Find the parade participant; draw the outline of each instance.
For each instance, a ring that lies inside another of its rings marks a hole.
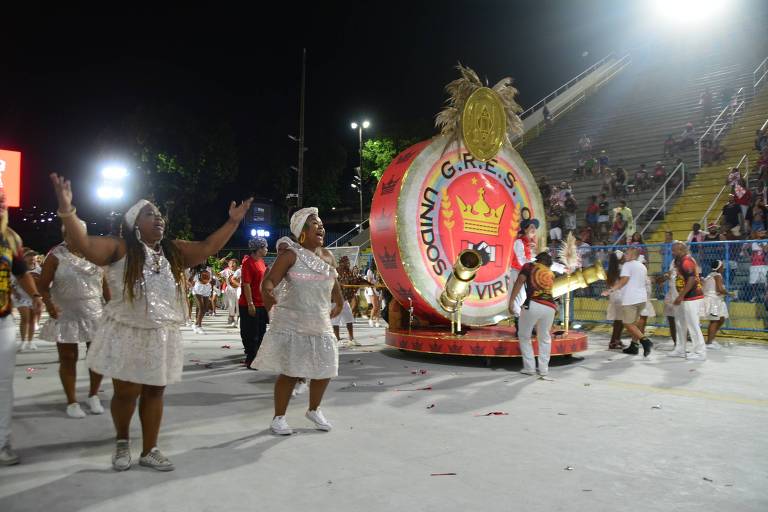
[[[608,296],[608,304],[606,314],[606,319],[613,322],[611,338],[609,344],[609,349],[624,349],[623,345],[621,341],[621,335],[623,331],[622,312],[622,291],[618,290]],[[623,251],[617,250],[610,253],[607,273],[606,284],[608,288],[612,287],[619,282],[621,271],[621,265],[624,255]]]
[[[228,314],[228,319],[227,326],[233,327],[238,325],[239,313],[238,302],[241,292],[240,280],[241,274],[238,260],[233,258],[228,260],[228,266],[219,273],[222,279],[223,298]]]
[[[672,247],[676,272],[675,285],[679,296],[674,300],[675,310],[676,332],[678,342],[673,351],[667,355],[671,357],[678,357],[701,361],[706,360],[706,347],[699,323],[701,302],[704,298],[696,262],[689,254],[686,244],[679,242],[675,242]],[[686,354],[686,341],[689,334],[693,343],[693,352],[690,356]]]
[[[252,366],[260,370],[278,373],[274,391],[275,414],[271,424],[272,432],[279,435],[289,435],[293,433],[286,420],[285,415],[293,388],[300,378],[310,379],[309,407],[306,416],[319,430],[330,431],[332,426],[320,409],[322,398],[331,378],[338,374],[338,350],[330,319],[342,312],[343,299],[337,277],[333,255],[323,247],[325,231],[316,208],[304,208],[291,215],[290,228],[298,243],[284,237],[278,243],[278,247],[284,243],[288,247],[280,253],[260,285],[265,307],[271,311],[270,329],[264,337],[262,345]],[[277,297],[274,288],[285,282]]]
[[[538,372],[541,377],[546,377],[548,373],[548,366],[551,350],[551,329],[557,307],[552,296],[552,288],[554,281],[554,275],[550,268],[552,264],[552,259],[548,252],[541,252],[535,258],[534,262],[525,263],[520,270],[510,294],[509,307],[510,312],[519,314],[519,328],[517,335],[523,360],[523,368],[520,372],[527,375],[535,375],[537,371],[531,338],[534,327],[536,328],[538,347]],[[525,299],[520,310],[515,310],[515,301],[524,285],[526,289]]]
[[[722,273],[724,266],[722,260],[717,260],[711,264],[711,271],[703,281],[702,289],[704,296],[704,304],[705,318],[709,320],[708,333],[706,343],[707,349],[720,350],[721,346],[716,340],[717,334],[729,316],[727,306],[724,298],[728,293],[724,285]]]
[[[62,226],[64,242],[51,250],[44,262],[39,283],[39,289],[50,318],[43,327],[40,333],[40,339],[56,343],[59,356],[59,375],[67,401],[66,414],[72,418],[82,418],[86,416],[76,398],[76,368],[79,357],[79,343],[84,342],[88,350],[102,314],[102,300],[107,303],[110,298],[109,289],[104,277],[104,271],[98,266],[85,259],[78,253],[71,251],[66,229]],[[87,403],[92,414],[100,414],[104,412],[98,394],[102,379],[100,374],[89,371],[90,385]],[[84,221],[81,229],[86,230]]]
[[[678,295],[675,283],[677,275],[674,261],[670,261],[667,267],[669,270],[657,278],[657,284],[665,284],[667,288],[663,301],[664,305],[664,315],[667,320],[671,336],[674,346],[677,344],[675,314],[675,307],[674,303]]]
[[[632,336],[630,346],[623,350],[624,353],[634,355],[639,353],[639,346],[642,345],[644,358],[651,354],[652,342],[645,336],[638,323],[641,312],[645,309],[648,298],[646,289],[647,271],[644,265],[638,261],[639,251],[636,247],[628,247],[624,255],[625,262],[622,267],[619,281],[603,292],[604,297],[621,290],[622,294],[622,323]]]
[[[649,317],[651,319],[655,317],[655,309],[651,300],[652,296],[652,282],[650,276],[646,276],[646,294],[647,298],[645,306],[640,313],[638,323],[637,321],[638,327],[644,334]],[[644,255],[640,254],[637,260],[647,268],[647,261]]]
[[[111,403],[111,411],[116,432],[116,445],[112,460],[113,469],[123,471],[131,467],[129,428],[138,401],[143,443],[139,464],[161,471],[171,471],[175,468],[156,446],[163,412],[163,393],[166,385],[180,380],[183,367],[182,339],[180,327],[185,321],[184,300],[184,269],[198,265],[221,249],[235,231],[251,205],[251,198],[238,205],[230,203],[228,221],[202,242],[165,239],[165,222],[156,206],[142,199],[128,209],[124,216],[121,238],[106,236],[88,236],[76,215],[76,210],[72,205],[71,182],[53,173],[51,178],[58,202],[58,213],[68,233],[70,250],[78,252],[94,264],[107,267],[106,274],[112,297],[107,305],[89,351],[87,361],[91,370],[113,379],[114,394]]]
[[[350,304],[354,299],[358,289],[352,286],[359,284],[359,280],[352,273],[348,256],[344,256],[339,259],[337,270],[339,283],[342,287],[342,294],[344,301],[341,313],[331,319],[335,336],[337,340],[341,340],[340,333],[340,326],[346,325],[349,337],[349,345],[356,346],[360,345],[354,338],[353,330],[354,318]],[[345,288],[343,285],[349,285]]]
[[[18,286],[32,298],[32,311],[42,309],[42,300],[34,281],[28,270],[23,254],[23,244],[21,238],[8,225],[8,213],[4,191],[0,187],[0,265],[5,271],[0,273],[0,465],[12,465],[20,463],[20,456],[13,450],[10,440],[11,430],[10,426],[13,406],[13,381],[16,362],[15,327],[12,312],[13,304],[10,279],[11,275],[17,279]]]
[[[372,260],[370,266],[366,272],[365,278],[367,282],[373,285],[365,289],[365,296],[370,308],[369,323],[369,327],[380,327],[381,299],[381,295],[377,288],[379,282],[377,272],[375,260]]]
[[[202,327],[202,322],[205,315],[211,308],[211,300],[213,287],[211,270],[206,264],[202,264],[194,270],[194,284],[192,288],[192,292],[194,296],[196,305],[196,320],[192,331],[198,334],[206,334]]]
[[[509,282],[514,284],[517,280],[519,274],[522,268],[525,264],[534,262],[536,253],[537,243],[537,231],[540,224],[537,218],[526,219],[521,222],[519,233],[513,244],[510,263],[510,271]],[[517,294],[510,296],[511,308],[515,317],[515,325],[519,327],[519,317],[522,306],[526,299],[526,287],[521,286]]]
[[[22,352],[31,351],[36,351],[38,348],[34,340],[34,336],[36,329],[36,315],[33,308],[33,302],[32,298],[19,283],[15,276],[11,275],[11,288],[13,291],[13,303],[19,313],[20,319],[19,326],[21,343],[18,350]],[[27,268],[30,275],[37,285],[36,275],[39,275],[39,270],[36,265],[36,252],[25,248],[24,259]]]
[[[263,278],[267,271],[263,258],[268,252],[268,243],[265,238],[259,237],[248,240],[249,253],[243,259],[240,271],[241,285],[241,294],[238,301],[240,316],[240,331],[241,339],[244,349],[245,359],[244,363],[246,368],[251,368],[251,364],[259,350],[269,321],[268,312],[265,308],[260,288]]]

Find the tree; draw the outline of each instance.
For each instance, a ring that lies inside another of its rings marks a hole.
[[[392,161],[398,154],[412,145],[418,142],[422,138],[414,137],[381,137],[366,140],[363,146],[363,179],[374,177],[378,183],[386,169]]]

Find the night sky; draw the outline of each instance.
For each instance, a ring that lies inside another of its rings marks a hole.
[[[320,146],[341,145],[354,156],[358,144],[348,122],[365,117],[372,121],[371,137],[407,126],[432,134],[432,120],[445,99],[444,85],[457,76],[453,67],[459,60],[493,83],[506,75],[514,77],[524,107],[532,104],[571,77],[612,51],[620,53],[649,39],[642,2],[594,1],[442,1],[430,2],[315,2],[307,6],[286,1],[278,10],[231,9],[193,8],[126,8],[112,13],[106,5],[88,9],[47,7],[25,12],[6,12],[3,27],[3,75],[0,81],[0,147],[23,151],[22,206],[55,204],[45,176],[54,170],[73,178],[80,196],[105,156],[119,155],[121,148],[105,147],[101,135],[117,126],[140,105],[169,104],[229,122],[236,130],[241,171],[233,198],[249,193],[250,173],[290,172],[268,167],[268,154],[293,154],[295,147],[286,134],[297,134],[301,48],[307,47],[307,166]]]

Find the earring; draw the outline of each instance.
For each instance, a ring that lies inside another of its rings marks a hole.
[[[299,238],[299,243],[302,244],[305,242],[306,236],[304,232],[302,232]]]
[[[142,241],[141,238],[140,231],[137,225],[134,229],[135,235],[137,240],[141,242]]]

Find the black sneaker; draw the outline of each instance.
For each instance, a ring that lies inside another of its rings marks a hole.
[[[639,352],[639,344],[635,342],[631,342],[629,346],[622,351],[623,353],[633,355],[637,355]]]
[[[648,357],[650,355],[653,344],[652,341],[647,338],[642,338],[640,341],[643,347],[643,353],[644,357]]]

